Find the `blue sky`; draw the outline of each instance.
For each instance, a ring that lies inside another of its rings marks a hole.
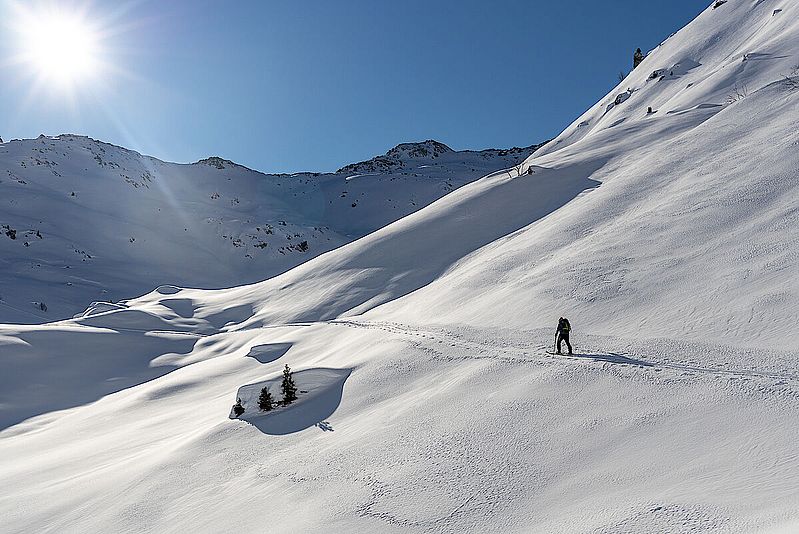
[[[0,137],[7,139],[68,132],[88,135],[170,161],[187,162],[217,154],[265,172],[326,171],[382,153],[398,143],[435,138],[456,149],[523,146],[553,137],[616,84],[619,70],[629,70],[633,50],[639,46],[646,52],[687,23],[709,4],[707,0],[521,1],[320,0],[304,1],[81,1],[61,0],[59,9],[78,12],[98,35],[95,46],[106,67],[66,87],[54,82],[36,82],[36,73],[20,57],[19,25],[14,25],[20,9],[32,10],[42,2],[0,0],[0,127]]]

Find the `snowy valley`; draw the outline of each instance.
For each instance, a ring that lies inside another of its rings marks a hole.
[[[94,305],[76,318],[41,324],[0,324],[0,485],[15,489],[0,496],[0,516],[8,532],[581,532],[797,532],[799,526],[799,164],[799,3],[785,0],[731,0],[714,4],[655,49],[616,87],[549,143],[517,162],[518,153],[457,153],[435,143],[405,146],[332,175],[264,176],[217,159],[185,167],[162,163],[82,138],[64,136],[0,145],[3,172],[2,181],[3,215],[17,231],[16,241],[0,235],[6,293],[28,306],[34,289],[68,310],[57,269],[68,255],[88,287],[132,292]],[[265,385],[277,395],[286,364],[293,370],[299,399],[269,412],[258,410],[257,397]],[[574,355],[549,354],[559,316],[571,319]],[[70,165],[92,171],[74,198],[66,181]],[[62,229],[45,226],[34,214],[63,209]],[[191,284],[173,278],[187,257],[195,267]],[[280,254],[279,247],[307,240],[309,251]],[[102,145],[116,177],[91,156]],[[264,250],[255,248],[268,224],[273,231]],[[165,276],[155,287],[136,292],[139,283]],[[38,257],[45,272],[30,269],[31,257]],[[238,418],[231,408],[239,399],[244,412]]]

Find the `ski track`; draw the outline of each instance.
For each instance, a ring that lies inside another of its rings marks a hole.
[[[422,329],[417,326],[391,322],[360,321],[348,320],[332,320],[328,324],[354,328],[375,329],[411,338],[410,343],[415,347],[440,359],[489,359],[518,364],[540,363],[544,361],[554,359],[582,364],[601,363],[603,369],[609,370],[617,366],[638,368],[658,373],[667,370],[676,372],[688,376],[695,374],[732,379],[758,379],[766,381],[777,381],[774,386],[788,385],[799,385],[799,375],[787,373],[776,373],[757,370],[701,366],[688,363],[676,363],[643,359],[639,355],[613,351],[556,355],[536,356],[536,353],[544,353],[552,346],[538,342],[522,345],[509,340],[489,336],[497,334],[489,329],[476,329],[471,327],[460,332],[450,328]],[[435,344],[448,344],[450,347],[464,351],[457,358],[435,348]],[[471,339],[467,338],[469,332],[475,336]]]

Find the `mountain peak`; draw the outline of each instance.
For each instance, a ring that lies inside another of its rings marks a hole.
[[[199,160],[193,164],[198,165],[202,164],[214,167],[221,170],[226,168],[228,166],[241,166],[232,161],[216,156],[212,156]]]
[[[376,156],[372,159],[347,165],[338,170],[337,173],[364,173],[385,172],[404,167],[406,161],[417,160],[431,160],[437,158],[442,154],[454,152],[451,148],[440,142],[433,140],[427,140],[419,142],[400,143],[383,155]]]
[[[442,154],[450,152],[454,152],[450,147],[440,142],[433,140],[428,140],[420,142],[402,143],[389,150],[385,156],[396,157],[402,159],[424,159],[435,158]]]

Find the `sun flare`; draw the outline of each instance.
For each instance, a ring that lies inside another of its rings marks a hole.
[[[42,79],[72,86],[80,84],[97,75],[100,63],[98,57],[100,52],[97,33],[88,22],[79,16],[67,13],[55,12],[28,12],[22,16],[17,28],[20,36],[19,46],[20,50],[19,59],[30,68]]]
[[[94,48],[91,32],[77,20],[66,18],[44,20],[31,30],[30,41],[29,45],[32,59],[37,67],[42,71],[59,79],[73,80],[86,75],[90,73],[93,64]]]

